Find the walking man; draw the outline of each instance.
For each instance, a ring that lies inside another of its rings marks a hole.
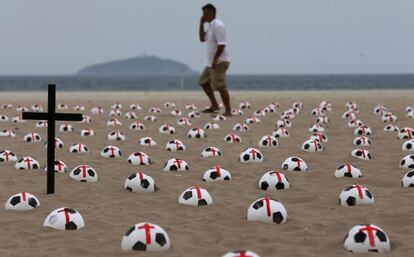
[[[212,4],[208,4],[202,7],[203,13],[200,21],[199,32],[199,38],[201,42],[206,42],[207,47],[207,51],[204,63],[205,67],[199,79],[199,83],[208,97],[211,103],[210,107],[203,110],[203,112],[210,113],[216,113],[219,111],[219,107],[213,91],[217,91],[220,93],[225,109],[224,116],[231,116],[230,96],[227,89],[226,80],[226,72],[230,64],[227,51],[227,36],[223,22],[216,17],[216,9]],[[204,26],[205,22],[210,24],[205,32]]]

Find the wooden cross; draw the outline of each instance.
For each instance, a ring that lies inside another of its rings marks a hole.
[[[48,124],[47,131],[47,170],[47,194],[54,194],[54,186],[55,182],[54,180],[55,144],[55,121],[82,121],[82,114],[62,113],[55,113],[56,103],[56,84],[48,84],[48,112],[43,113],[37,112],[23,112],[22,118],[26,120],[47,120]]]

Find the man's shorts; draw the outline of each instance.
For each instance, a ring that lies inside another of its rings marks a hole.
[[[229,67],[230,62],[224,61],[226,62],[219,62],[214,70],[212,67],[205,67],[199,79],[199,84],[202,85],[206,84],[210,84],[213,90],[218,91],[222,90],[227,88],[226,77],[226,72]]]

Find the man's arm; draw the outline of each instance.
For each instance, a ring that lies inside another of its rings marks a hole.
[[[212,65],[213,68],[215,68],[217,64],[218,59],[223,52],[225,48],[226,45],[225,44],[221,44],[217,46],[217,50],[214,57]]]
[[[203,15],[200,20],[199,31],[199,36],[200,42],[205,42],[205,34],[204,27],[205,19]]]

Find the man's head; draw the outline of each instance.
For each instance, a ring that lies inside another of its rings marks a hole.
[[[210,22],[215,19],[216,15],[216,9],[213,5],[209,3],[202,7],[203,15],[203,16],[207,22]]]

